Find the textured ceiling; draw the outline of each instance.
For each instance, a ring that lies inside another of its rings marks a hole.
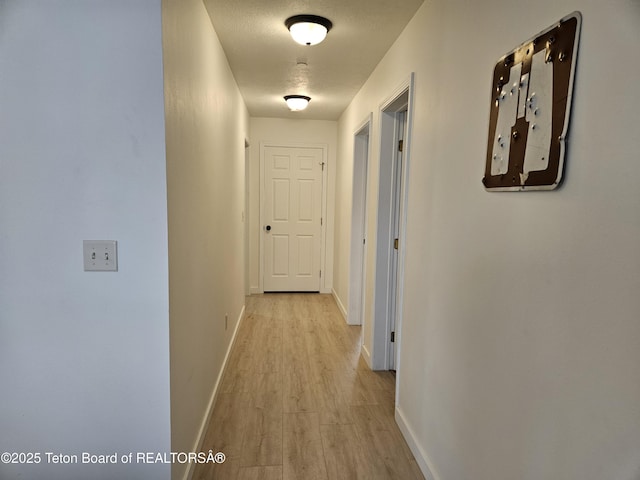
[[[308,119],[336,120],[340,115],[420,6],[423,0],[230,0],[203,0],[205,4],[251,116]],[[284,24],[286,18],[299,14],[311,14],[324,16],[333,22],[333,27],[323,43],[313,46],[302,46],[294,42]],[[303,94],[312,98],[308,108],[301,112],[290,112],[282,98],[288,94]]]

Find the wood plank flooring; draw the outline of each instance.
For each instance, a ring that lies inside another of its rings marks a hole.
[[[331,296],[315,294],[267,294],[247,297],[246,316],[240,327],[219,392],[201,451],[223,452],[227,458],[223,464],[196,465],[193,480],[287,480],[424,479],[394,420],[394,378],[390,372],[372,372],[360,357],[360,327],[346,325]]]

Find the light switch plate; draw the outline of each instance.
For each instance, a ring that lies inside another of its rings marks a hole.
[[[117,271],[117,241],[111,240],[83,240],[84,271]]]

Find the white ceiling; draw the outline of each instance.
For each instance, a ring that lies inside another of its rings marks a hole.
[[[251,116],[308,119],[336,120],[340,115],[420,6],[424,0],[203,0],[205,4]],[[286,18],[300,14],[322,15],[332,21],[333,27],[323,43],[313,46],[302,46],[294,42],[284,24]],[[303,94],[312,98],[308,108],[301,112],[290,112],[282,98],[288,94]]]

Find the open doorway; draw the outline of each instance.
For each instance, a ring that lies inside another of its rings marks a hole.
[[[413,82],[413,74],[380,106],[380,169],[379,174],[376,255],[375,294],[374,306],[372,368],[379,370],[399,370],[399,355],[401,344],[402,301],[404,270],[404,237],[406,218],[407,181],[409,169],[409,161]]]
[[[347,317],[347,323],[354,325],[362,325],[364,318],[364,295],[366,255],[367,207],[367,196],[370,131],[372,120],[372,113],[367,118],[356,131],[354,135],[354,155],[353,172],[351,238],[350,252],[349,307]]]
[[[242,214],[242,220],[244,224],[244,278],[245,296],[250,295],[250,229],[250,221],[249,217],[250,201],[250,143],[246,138],[244,143],[245,149],[245,161],[244,166],[245,186],[244,184],[245,191],[244,208]]]

